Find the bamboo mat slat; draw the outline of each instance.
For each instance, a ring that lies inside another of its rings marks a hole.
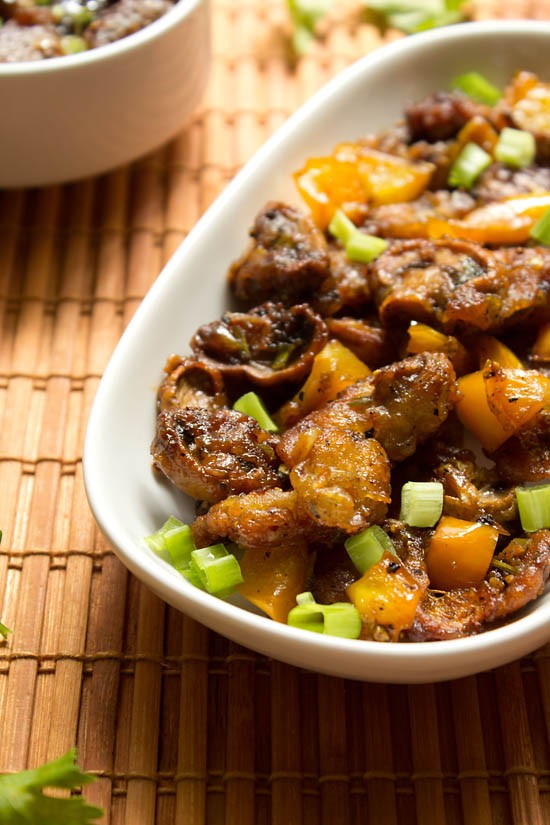
[[[0,773],[35,766],[77,745],[80,765],[98,777],[84,792],[91,803],[104,807],[106,825],[341,825],[355,822],[388,825],[550,825],[550,649],[544,649],[496,671],[439,685],[408,686],[363,684],[310,673],[262,657],[216,635],[164,604],[124,569],[94,523],[84,493],[81,459],[85,426],[98,382],[120,335],[165,262],[233,175],[294,109],[338,71],[363,54],[400,35],[380,32],[365,21],[355,0],[338,0],[321,28],[321,39],[297,62],[289,58],[285,0],[214,0],[212,7],[213,62],[207,93],[185,130],[168,145],[128,167],[95,179],[61,187],[0,193],[0,526],[5,535],[0,551],[0,618],[15,631],[0,647]],[[472,0],[475,18],[550,18],[550,0]]]

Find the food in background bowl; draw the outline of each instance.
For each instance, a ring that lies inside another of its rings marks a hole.
[[[0,5],[0,63],[43,59],[76,53],[114,42],[143,28],[166,13],[173,5],[174,0],[67,0],[43,2],[32,0],[1,0]]]
[[[502,93],[475,71],[456,78],[454,91],[440,90],[407,107],[402,121],[392,129],[338,145],[330,155],[311,157],[294,176],[310,214],[283,202],[269,202],[259,213],[251,230],[252,244],[229,270],[229,287],[240,308],[199,328],[191,340],[192,356],[170,358],[158,396],[159,413],[152,453],[156,467],[196,501],[199,514],[189,527],[172,520],[148,542],[168,554],[186,579],[212,594],[226,596],[236,591],[273,619],[316,632],[375,641],[430,641],[461,638],[510,618],[543,592],[550,570],[550,169],[548,161],[550,86],[532,73],[519,71]],[[468,436],[476,438],[488,461],[482,463],[468,444]]]
[[[69,55],[52,56],[47,59],[23,59],[0,63],[0,93],[2,161],[0,165],[0,187],[39,186],[71,181],[102,173],[139,158],[172,138],[183,128],[200,99],[208,77],[210,50],[208,0],[178,0],[163,14],[132,33],[127,32],[134,25],[129,17],[121,28],[119,14],[125,19],[125,8],[158,9],[170,0],[120,0],[99,13],[105,15],[90,25],[90,37],[97,23],[97,37],[103,42],[125,30],[128,35],[102,45]],[[39,11],[47,15],[56,7],[42,6]],[[33,49],[34,36],[29,26],[29,50]],[[142,24],[150,16],[139,12]],[[6,23],[0,30],[9,29],[10,23]]]
[[[144,546],[143,537],[154,532],[170,512],[188,523],[196,516],[190,498],[151,472],[149,446],[155,423],[154,394],[167,353],[180,351],[198,328],[227,311],[227,294],[223,287],[229,265],[242,254],[250,222],[268,198],[299,206],[292,175],[309,156],[326,156],[339,141],[356,139],[358,135],[388,129],[411,100],[419,100],[436,88],[449,88],[453,78],[474,67],[500,86],[521,66],[545,77],[550,36],[550,23],[513,21],[454,26],[407,38],[372,53],[338,76],[292,117],[235,178],[178,249],[152,287],[127,328],[100,383],[89,420],[84,449],[84,477],[90,504],[99,524],[124,564],[158,595],[190,617],[245,646],[303,668],[356,679],[385,682],[430,682],[462,676],[498,666],[550,641],[550,591],[533,600],[511,621],[480,634],[433,643],[387,644],[300,631],[262,615],[240,596],[217,599],[186,581],[171,564]]]

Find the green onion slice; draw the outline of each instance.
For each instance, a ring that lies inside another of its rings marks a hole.
[[[385,239],[375,236],[363,233],[357,230],[348,241],[345,246],[346,255],[350,260],[362,263],[369,263],[377,258],[383,252],[387,249],[388,243]]]
[[[519,487],[515,489],[521,524],[524,531],[529,533],[534,532],[540,529],[550,528],[550,482],[529,487]]]
[[[453,81],[453,88],[461,91],[473,100],[493,107],[501,99],[501,91],[480,73],[473,71],[462,74]]]
[[[348,218],[342,210],[336,210],[328,227],[328,231],[345,247],[347,243],[358,230],[354,223]]]
[[[550,246],[550,209],[548,209],[538,220],[531,229],[530,234],[531,237],[538,242],[545,245]]]
[[[223,598],[231,594],[243,580],[240,566],[235,556],[229,553],[223,544],[218,544],[196,550],[191,553],[191,559],[189,567],[192,577],[198,577],[202,583],[202,587],[210,594]]]
[[[387,551],[395,555],[395,549],[391,540],[384,530],[377,525],[372,525],[361,532],[349,537],[344,544],[350,558],[357,569],[362,575],[382,558],[383,554]]]
[[[484,170],[491,164],[492,158],[488,153],[475,143],[468,143],[464,147],[454,162],[450,170],[448,177],[448,182],[450,186],[459,187],[466,189],[470,189],[475,181]]]
[[[255,419],[261,428],[269,432],[278,432],[278,427],[272,419],[269,414],[263,403],[256,393],[252,392],[248,392],[234,402],[233,409]]]
[[[297,596],[297,606],[290,611],[288,617],[289,626],[313,632],[345,638],[356,639],[360,636],[362,624],[358,610],[350,603],[337,603],[330,605],[316,604],[311,593],[304,593]]]
[[[0,635],[5,638],[7,638],[7,636],[13,632],[13,631],[0,621]]]
[[[188,567],[191,559],[191,554],[196,548],[193,540],[190,525],[183,524],[172,528],[164,533],[165,544],[173,566],[180,572]]]
[[[527,131],[505,127],[500,133],[494,152],[495,159],[500,162],[516,168],[521,168],[529,166],[534,161],[536,150],[536,145],[534,135]]]
[[[414,527],[433,527],[442,515],[444,493],[443,486],[440,482],[415,482],[411,481],[404,484],[401,493],[401,504],[400,519],[407,524]]]
[[[160,528],[152,534],[144,538],[144,541],[151,550],[156,553],[169,552],[166,542],[166,534],[174,529],[183,527],[185,526],[183,522],[171,515]]]

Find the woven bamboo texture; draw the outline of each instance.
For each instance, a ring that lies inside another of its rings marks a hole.
[[[157,599],[122,567],[96,526],[88,508],[82,481],[82,440],[89,409],[103,369],[129,319],[166,260],[221,189],[264,140],[308,96],[346,64],[397,35],[363,23],[355,3],[338,2],[318,41],[297,65],[288,60],[288,25],[283,0],[215,0],[212,10],[213,62],[209,86],[201,107],[177,140],[138,163],[97,179],[63,187],[0,193],[0,526],[5,533],[0,556],[0,618],[15,631],[0,648],[0,771],[20,770],[58,756],[76,744],[81,765],[98,776],[85,795],[105,809],[104,823],[115,825],[346,825],[350,823],[398,825],[546,825],[550,822],[550,650],[543,650],[497,671],[450,683],[414,687],[362,684],[303,672],[254,654],[206,630]],[[542,0],[478,0],[475,17],[550,17],[550,3]]]

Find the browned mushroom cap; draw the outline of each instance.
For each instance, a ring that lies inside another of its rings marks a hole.
[[[420,101],[410,105],[405,109],[406,123],[411,141],[424,140],[431,142],[447,140],[455,136],[466,123],[476,115],[488,115],[489,111],[487,107],[476,102],[459,92],[436,92]]]
[[[485,329],[491,326],[492,315],[498,312],[499,300],[493,297],[496,287],[498,265],[492,253],[476,244],[461,240],[445,239],[436,241],[424,240],[407,240],[395,243],[371,265],[369,275],[382,322],[387,325],[396,322],[421,321],[452,332],[457,322],[448,320],[446,312],[450,303],[456,301],[461,286],[488,279],[487,294],[481,317],[473,308],[468,316],[460,319],[474,328]]]
[[[311,218],[292,206],[282,203],[270,202],[260,211],[250,232],[254,242],[250,249],[229,270],[229,286],[236,298],[251,306],[274,299],[290,305],[304,300],[317,290],[329,273],[326,239]]]
[[[156,434],[151,449],[155,464],[176,486],[197,500],[211,502],[217,502],[232,494],[280,486],[282,481],[277,469],[280,464],[274,449],[277,439],[261,429],[255,420],[250,417],[226,408],[214,411],[192,408],[163,410],[158,416]]]
[[[196,407],[213,410],[225,406],[227,402],[223,384],[223,379],[219,370],[192,357],[181,357],[177,355],[173,355],[168,358],[164,370],[166,375],[158,390],[158,404],[159,410],[187,407]]]
[[[225,313],[220,320],[200,327],[191,341],[191,347],[201,361],[208,363],[219,369],[224,378],[245,379],[260,387],[271,387],[290,382],[296,383],[304,379],[310,368],[314,355],[322,349],[328,338],[326,323],[306,303],[287,308],[283,304],[269,302],[244,313]]]
[[[391,362],[396,359],[398,350],[395,332],[390,332],[381,326],[377,318],[363,320],[349,317],[331,318],[326,320],[327,325],[330,335],[336,338],[349,349],[361,360],[371,368],[375,369]]]

